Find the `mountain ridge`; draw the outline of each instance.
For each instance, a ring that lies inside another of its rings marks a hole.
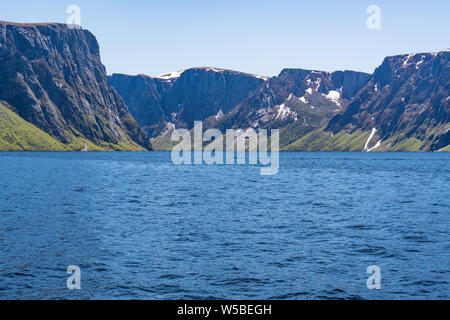
[[[260,85],[266,81],[264,77],[232,70],[207,67],[197,67],[161,75],[156,77],[144,75],[131,76],[122,74],[114,74],[109,77],[109,82],[122,96],[137,120],[150,136],[154,136],[162,132],[168,124],[173,123],[178,127],[191,129],[195,120],[202,120],[220,113],[225,113],[245,98]]]
[[[24,149],[30,149],[35,142],[41,149],[48,145],[77,150],[151,150],[153,144],[159,149],[171,149],[170,135],[177,128],[192,129],[194,121],[204,121],[204,128],[233,129],[280,129],[280,142],[283,150],[326,151],[447,151],[450,141],[450,49],[429,53],[402,54],[386,57],[373,74],[349,70],[331,72],[296,68],[285,68],[277,76],[268,77],[227,69],[203,66],[152,76],[142,74],[133,76],[117,73],[108,76],[100,58],[100,47],[94,35],[85,29],[70,29],[63,23],[19,23],[0,21],[0,101],[2,105],[0,133],[8,137],[8,130],[17,134],[17,149],[23,143]],[[29,132],[34,132],[40,139],[28,146]],[[12,122],[27,130],[13,131]],[[10,138],[3,146],[16,142]]]
[[[445,150],[449,143],[448,94],[449,90],[448,69],[448,49],[442,51],[431,53],[404,54],[386,57],[381,65],[371,74],[348,70],[331,72],[293,68],[284,68],[278,76],[268,78],[242,101],[228,111],[196,119],[204,121],[206,128],[218,128],[223,131],[229,128],[281,128],[281,143],[284,150],[312,150],[373,151],[432,151]],[[359,110],[360,105],[372,100],[379,105],[379,113],[384,115],[377,120],[378,124],[361,121],[351,128],[355,117],[366,118],[352,113],[353,108]],[[177,124],[167,121],[153,141],[169,149],[171,148],[170,135]],[[392,85],[394,90],[381,96],[374,94],[375,82],[381,87]],[[184,71],[149,78],[176,81]],[[413,103],[407,108],[392,106],[390,95],[397,95],[404,104]],[[413,112],[414,108],[428,108],[430,115],[426,121],[419,120],[421,112]],[[444,60],[436,62],[434,67],[424,68],[433,57],[440,57],[446,55]],[[436,99],[436,93],[440,97],[434,105],[426,107],[424,98]],[[390,125],[401,118],[404,128]],[[442,84],[440,89],[432,84],[437,81]],[[413,81],[413,87],[408,87],[407,81]],[[335,127],[340,123],[345,123],[345,127]],[[221,70],[217,68],[204,67],[204,69]],[[381,98],[387,106],[380,105]],[[305,125],[298,125],[298,121],[303,121]],[[313,137],[318,141],[308,141]],[[407,126],[409,131],[402,132]],[[408,95],[408,91],[413,89],[412,93]],[[423,124],[427,129],[419,127]]]
[[[91,143],[104,150],[142,150],[151,148],[149,140],[130,114],[122,99],[108,83],[105,68],[101,62],[99,45],[94,35],[87,30],[79,29],[70,29],[64,24],[53,23],[31,24],[23,24],[0,22],[0,100],[5,101],[12,111],[64,144],[76,150],[83,147],[85,143]]]
[[[375,129],[380,142],[379,149],[384,150],[388,149],[401,150],[411,148],[415,151],[435,151],[449,143],[448,134],[450,127],[450,106],[449,102],[450,82],[450,51],[446,50],[435,53],[426,53],[410,54],[388,57],[383,62],[375,71],[370,81],[342,114],[338,115],[331,120],[325,130],[335,134],[343,130],[354,132],[357,128],[366,131]],[[401,147],[408,141],[411,146]]]

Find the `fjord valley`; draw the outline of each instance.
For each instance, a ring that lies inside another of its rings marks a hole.
[[[0,22],[0,300],[41,299],[259,300],[334,299],[450,299],[450,257],[450,50],[443,50],[450,23],[443,10],[426,2],[424,15],[416,3],[405,6],[393,1],[383,1],[383,30],[367,29],[362,1],[329,2],[326,6],[310,1],[271,1],[259,7],[249,1],[232,2],[202,1],[135,1],[84,1],[66,8],[64,1],[41,1],[21,7],[22,0],[3,3],[2,14],[12,20],[36,18],[66,20],[67,24]],[[411,10],[421,17],[433,12],[437,18],[426,20],[418,28],[407,13]],[[393,19],[395,12],[406,19]],[[78,26],[89,25],[89,31]]]
[[[203,121],[205,129],[216,128],[224,132],[228,129],[280,129],[280,148],[287,151],[450,151],[450,50],[433,53],[409,54],[389,57],[371,74],[349,70],[332,72],[297,69],[285,69],[276,77],[267,77],[230,70],[208,67],[193,68],[158,76],[114,74],[108,77],[100,57],[100,48],[95,36],[85,29],[69,29],[66,25],[57,23],[27,24],[0,22],[0,150],[69,151],[115,151],[171,150],[174,144],[171,140],[172,131],[179,128],[192,130],[194,121]]]
[[[265,77],[215,68],[195,68],[153,77],[143,75],[133,76],[114,74],[109,78],[110,83],[124,99],[134,117],[152,139],[153,147],[158,150],[169,150],[174,146],[169,139],[175,128],[192,129],[194,120],[203,121],[206,128],[218,128],[223,132],[227,129],[280,129],[280,146],[287,151],[449,151],[450,137],[450,52],[446,50],[441,52],[403,55],[386,58],[381,66],[372,75],[354,71],[327,72],[298,69],[285,69],[276,77]]]

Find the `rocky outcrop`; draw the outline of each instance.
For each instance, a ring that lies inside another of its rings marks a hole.
[[[148,138],[131,115],[122,99],[108,83],[105,69],[101,62],[99,46],[95,38],[89,31],[78,29],[71,30],[64,24],[19,24],[0,22],[0,100],[5,101],[19,116],[63,143],[76,149],[83,146],[86,140],[105,149],[122,150],[151,149]]]
[[[132,76],[121,74],[114,74],[108,78],[110,83],[123,98],[129,108],[130,112],[139,124],[147,133],[151,137],[161,130],[161,126],[168,121],[168,117],[163,106],[163,99],[168,89],[172,86],[171,82],[166,80],[142,75]]]
[[[115,74],[110,77],[110,82],[129,105],[131,113],[151,137],[170,134],[173,127],[192,128],[194,120],[204,121],[206,127],[214,127],[224,130],[231,128],[283,128],[282,142],[287,143],[316,128],[325,125],[329,119],[344,108],[352,97],[368,82],[370,75],[361,72],[341,71],[331,73],[298,69],[285,69],[278,77],[267,78],[234,71],[206,67],[192,69],[168,74],[157,77],[140,76],[130,76]]]
[[[86,30],[70,29],[64,24],[17,24],[0,21],[0,102],[3,109],[2,145],[15,150],[32,148],[31,140],[42,149],[48,144],[57,149],[80,150],[134,150],[151,149],[149,135],[160,146],[171,146],[170,133],[176,128],[192,128],[195,120],[204,120],[204,128],[213,127],[225,130],[231,128],[280,129],[281,146],[288,146],[290,150],[322,150],[429,151],[448,150],[450,140],[450,51],[403,55],[386,58],[373,75],[351,71],[324,72],[299,69],[284,69],[278,77],[269,78],[228,70],[207,67],[190,69],[154,77],[115,74],[108,78],[101,62],[99,46],[94,36]],[[16,140],[6,130],[21,132]],[[34,131],[39,139],[29,139]],[[7,112],[5,108],[16,113],[18,118]],[[52,138],[64,144],[62,148]],[[12,129],[19,122],[20,128]]]
[[[286,145],[313,130],[325,125],[335,115],[343,110],[355,94],[368,82],[370,75],[365,73],[350,71],[339,71],[331,73],[327,72],[298,69],[284,69],[278,77],[272,78],[254,92],[246,99],[234,108],[214,125],[224,130],[228,128],[275,128],[281,130],[281,145]]]
[[[343,113],[334,117],[328,125],[326,130],[336,133],[345,130],[351,133],[357,130],[369,131],[375,128],[380,140],[385,142],[385,148],[390,149],[409,140],[410,144],[415,142],[417,151],[424,150],[434,150],[442,148],[448,145],[448,131],[450,127],[450,50],[436,53],[426,53],[403,55],[386,58],[382,64],[375,72],[371,79],[352,101]]]
[[[302,112],[305,108],[314,113],[327,114],[337,112],[343,108],[349,101],[353,94],[363,87],[371,76],[364,73],[348,71],[332,73],[299,69],[284,69],[279,76],[271,79],[241,103],[222,120],[239,127],[273,127],[275,123],[279,126],[279,120],[285,120],[291,122],[298,120],[298,112]]]
[[[178,72],[162,75],[158,77],[150,77],[141,75],[135,76],[130,76],[115,74],[110,77],[110,83],[124,99],[133,115],[142,127],[152,136],[156,136],[170,123],[182,128],[192,128],[194,121],[203,120],[211,116],[220,116],[226,113],[247,97],[268,79],[265,78],[231,70],[204,67],[190,69]]]

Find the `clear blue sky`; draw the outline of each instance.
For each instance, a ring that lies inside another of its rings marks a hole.
[[[0,3],[0,20],[19,22],[67,22],[66,8],[74,3],[81,8],[82,26],[95,34],[100,44],[102,59],[109,73],[119,73],[156,75],[196,66],[211,66],[231,69],[269,76],[276,75],[284,68],[291,67],[331,71],[349,69],[371,72],[380,64],[385,56],[414,52],[439,51],[450,47],[450,1],[434,0],[418,1],[394,0],[335,0],[319,1],[287,0],[268,1],[264,0],[129,0],[125,1],[113,0],[45,0],[35,1],[13,0]],[[366,26],[366,9],[373,3],[381,8],[381,30],[369,30]]]

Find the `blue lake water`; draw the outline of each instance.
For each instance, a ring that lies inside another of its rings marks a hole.
[[[281,153],[279,174],[261,177],[258,166],[242,165],[173,165],[169,153],[0,153],[0,299],[337,299],[450,299],[450,153]],[[66,285],[68,265],[78,265],[81,270],[81,290],[68,290]],[[368,290],[366,268],[374,264],[381,268],[381,290]]]

